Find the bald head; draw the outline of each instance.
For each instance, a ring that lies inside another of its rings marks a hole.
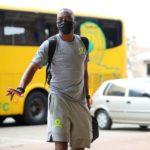
[[[59,17],[62,16],[68,16],[69,19],[70,17],[73,22],[75,19],[75,17],[73,11],[69,9],[65,8],[64,8],[60,10],[59,11],[57,15],[57,21]]]
[[[59,13],[65,12],[71,14],[69,15],[74,15],[72,10],[71,10],[67,8],[63,8],[59,10]]]

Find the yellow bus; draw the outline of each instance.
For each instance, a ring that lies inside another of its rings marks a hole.
[[[13,102],[9,102],[9,97],[6,96],[6,90],[10,87],[16,88],[18,85],[21,77],[26,68],[29,64],[36,52],[39,46],[44,40],[53,35],[57,33],[56,20],[56,14],[58,10],[57,8],[48,10],[38,8],[11,6],[4,5],[0,5],[0,124],[7,117],[11,116],[18,122],[24,122],[28,124],[41,124],[46,122],[47,112],[47,107],[48,85],[44,88],[45,78],[45,67],[37,72],[34,78],[27,88],[24,97],[19,97],[15,96]],[[122,78],[126,77],[126,48],[124,26],[122,20],[98,15],[93,15],[89,13],[80,12],[75,11],[76,19],[75,33],[84,36],[88,37],[90,42],[89,49],[89,63],[88,67],[89,73],[89,82],[90,94],[92,95],[102,82],[108,79],[118,78]]]

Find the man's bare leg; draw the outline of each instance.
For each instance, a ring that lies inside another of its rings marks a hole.
[[[55,142],[55,150],[67,150],[68,148],[68,143],[66,142]]]

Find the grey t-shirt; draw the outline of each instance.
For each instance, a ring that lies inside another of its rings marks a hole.
[[[68,97],[73,100],[77,101],[81,101],[85,99],[84,82],[84,62],[86,61],[87,57],[87,52],[85,47],[83,43],[78,35],[74,35],[74,39],[72,42],[68,42],[64,41],[60,38],[59,34],[56,35],[57,40],[57,44],[53,58],[52,57],[51,70],[52,78],[50,84],[50,93],[61,94]],[[38,63],[41,67],[47,64],[48,58],[48,44],[49,44],[48,40],[47,40],[43,42],[34,58],[33,58],[32,62]]]

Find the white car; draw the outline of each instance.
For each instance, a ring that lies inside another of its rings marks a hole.
[[[137,124],[142,128],[147,128],[150,123],[150,79],[146,79],[140,78],[142,79],[137,78],[139,79],[121,79],[111,80],[105,81],[95,93],[92,98],[93,99],[93,103],[91,107],[91,114],[97,118],[100,129],[110,129],[112,125],[112,123],[118,123]]]

